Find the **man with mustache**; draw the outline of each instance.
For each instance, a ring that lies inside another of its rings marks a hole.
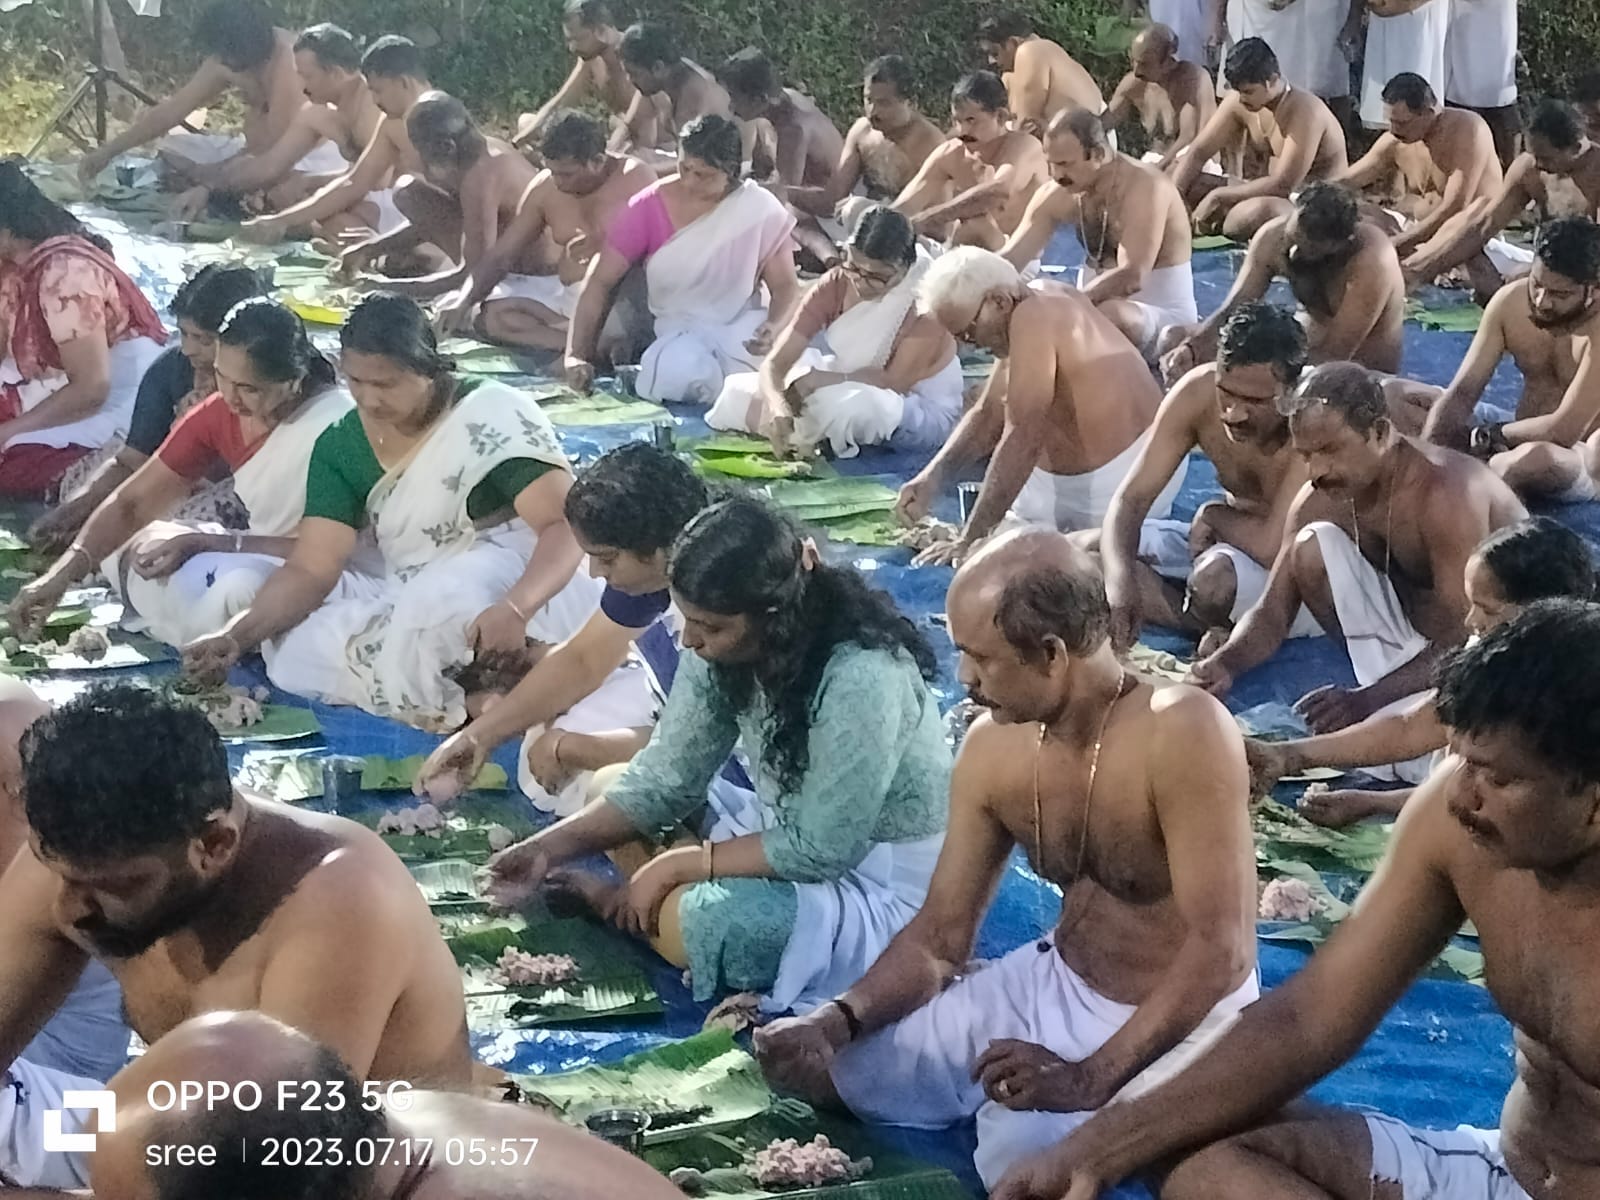
[[[955,135],[930,155],[891,207],[910,218],[918,233],[952,245],[969,245],[997,251],[1018,225],[1037,187],[1048,180],[1049,172],[1038,137],[1007,127],[1007,92],[999,77],[986,70],[963,76],[952,90],[951,111]]]
[[[1286,278],[1304,314],[1311,362],[1351,360],[1378,371],[1396,373],[1401,363],[1405,289],[1399,259],[1391,241],[1377,227],[1361,222],[1355,195],[1340,185],[1318,182],[1298,193],[1292,213],[1269,220],[1252,238],[1241,269],[1221,307],[1196,328],[1171,327],[1162,337],[1162,372],[1169,385],[1190,368],[1215,356],[1215,335],[1240,304],[1261,300],[1276,278]]]
[[[1051,1144],[1114,1099],[1120,1105],[1180,1071],[1260,993],[1254,966],[1254,870],[1242,737],[1224,707],[1194,687],[1153,690],[1124,671],[1108,638],[1109,615],[1100,574],[1089,557],[1053,531],[1019,530],[986,542],[957,574],[947,597],[951,634],[961,654],[960,677],[975,701],[989,710],[966,734],[950,785],[950,826],[927,901],[858,984],[803,1018],[774,1023],[756,1034],[755,1051],[773,1083],[820,1103],[843,1103],[864,1119],[939,1129],[977,1116],[977,1171],[990,1186],[1017,1160]],[[1035,871],[1065,892],[1054,932],[991,963],[970,963],[978,927],[1014,848],[1021,846]]]
[[[1383,863],[1363,891],[1360,904],[1302,971],[1250,1008],[1230,1031],[1170,1084],[1098,1116],[1061,1144],[1021,1165],[990,1195],[996,1200],[1092,1200],[1122,1177],[1230,1135],[1163,1174],[1163,1200],[1318,1197],[1334,1200],[1589,1200],[1600,1192],[1600,1008],[1593,1003],[1600,981],[1592,946],[1600,895],[1600,606],[1563,599],[1543,601],[1454,656],[1441,674],[1437,709],[1450,734],[1450,754],[1408,804]],[[1516,1078],[1505,1100],[1499,1131],[1414,1129],[1388,1116],[1290,1103],[1354,1054],[1394,1004],[1466,922],[1474,922],[1481,938],[1489,994],[1514,1028]]]
[[[1438,443],[1468,450],[1486,460],[1519,492],[1591,500],[1595,495],[1586,440],[1600,423],[1600,370],[1594,360],[1600,317],[1596,302],[1600,281],[1600,227],[1586,217],[1568,217],[1547,223],[1540,231],[1529,276],[1503,286],[1489,303],[1471,347],[1451,383],[1429,413],[1425,436]],[[1503,358],[1509,354],[1523,376],[1523,389],[1513,421],[1473,424],[1474,409]]]
[[[1313,370],[1286,404],[1293,451],[1304,460],[1309,478],[1289,514],[1289,528],[1261,599],[1238,621],[1225,645],[1192,665],[1190,679],[1215,695],[1224,696],[1239,676],[1266,661],[1281,645],[1303,604],[1329,636],[1343,642],[1359,685],[1354,690],[1328,685],[1301,698],[1298,707],[1316,733],[1337,729],[1404,702],[1431,686],[1433,673],[1444,652],[1464,640],[1468,608],[1464,582],[1466,560],[1489,533],[1528,515],[1514,493],[1490,469],[1465,455],[1399,434],[1391,424],[1381,379],[1356,363],[1331,363]]]
[[[352,821],[243,797],[232,788],[225,749],[203,714],[136,685],[115,685],[89,691],[32,725],[22,743],[22,792],[30,838],[0,882],[0,1060],[7,1068],[56,1010],[92,961],[102,962],[121,984],[128,1023],[149,1044],[195,1014],[221,1009],[258,1009],[330,1045],[358,1078],[460,1088],[472,1079],[463,998],[458,970],[411,875],[379,837]]]

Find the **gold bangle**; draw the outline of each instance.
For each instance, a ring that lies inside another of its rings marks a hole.
[[[512,598],[508,595],[501,601],[526,625],[531,619],[528,615],[524,614]]]

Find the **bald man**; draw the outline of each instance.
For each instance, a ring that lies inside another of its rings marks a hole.
[[[1179,39],[1172,29],[1163,24],[1153,24],[1136,35],[1129,52],[1131,70],[1121,79],[1103,116],[1106,128],[1114,129],[1137,117],[1151,149],[1148,157],[1165,170],[1186,150],[1213,116],[1216,108],[1215,83],[1203,66],[1178,58]]]
[[[180,1200],[185,1197],[258,1195],[266,1178],[280,1197],[338,1196],[343,1200],[524,1200],[537,1196],[570,1200],[681,1200],[682,1193],[642,1162],[584,1132],[523,1106],[407,1087],[362,1085],[335,1053],[305,1035],[258,1012],[219,1012],[193,1019],[174,1029],[110,1083],[117,1098],[117,1128],[99,1134],[92,1174],[94,1193],[108,1200]],[[219,1083],[231,1090],[226,1099],[159,1111],[169,1085]],[[254,1097],[258,1088],[263,1102],[254,1109],[232,1097]],[[296,1148],[322,1148],[322,1154],[291,1153]]]
[[[1103,580],[1091,559],[1054,532],[1025,529],[995,538],[977,550],[955,577],[946,600],[964,687],[985,712],[966,735],[951,784],[950,829],[925,905],[856,986],[805,1018],[777,1022],[756,1034],[756,1053],[773,1083],[820,1103],[841,1101],[865,1120],[940,1129],[977,1116],[977,1170],[990,1187],[1016,1159],[1056,1141],[1112,1100],[1127,1101],[1172,1078],[1259,995],[1254,965],[1255,869],[1248,814],[1248,775],[1241,736],[1224,707],[1192,687],[1153,690],[1124,671],[1111,645]],[[1053,934],[989,964],[970,966],[977,929],[1014,848],[1021,846],[1036,873],[1062,887],[1061,915]]]

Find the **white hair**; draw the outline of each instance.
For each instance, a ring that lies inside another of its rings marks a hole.
[[[964,310],[977,308],[986,296],[997,291],[1014,294],[1024,286],[1021,275],[1009,261],[990,251],[974,247],[961,247],[947,251],[933,262],[922,278],[917,290],[920,307],[930,315],[947,306]]]

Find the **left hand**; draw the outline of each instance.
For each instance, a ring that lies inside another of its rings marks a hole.
[[[765,355],[771,348],[776,336],[776,331],[770,322],[763,322],[744,344],[745,350],[754,355]]]
[[[958,568],[972,551],[972,545],[964,538],[958,538],[950,541],[939,542],[929,546],[914,557],[913,566],[922,566],[945,565]]]
[[[174,219],[180,221],[191,221],[199,219],[204,215],[209,204],[210,190],[203,186],[194,186],[181,193],[172,203],[172,214]]]
[[[1102,1190],[1110,1183],[1081,1161],[1079,1155],[1069,1153],[1070,1141],[1063,1141],[1018,1161],[1004,1175],[990,1194],[990,1200],[1097,1200]]]
[[[209,535],[201,533],[184,533],[163,539],[146,542],[137,550],[132,566],[143,579],[161,579],[171,575],[186,563],[192,557],[209,549]]]
[[[527,761],[530,772],[538,783],[553,796],[558,795],[574,776],[575,772],[557,759],[557,747],[566,731],[549,727],[530,746],[527,753]]]
[[[700,881],[701,846],[696,845],[669,850],[657,856],[638,870],[629,881],[626,902],[619,914],[619,920],[625,929],[642,937],[652,938],[658,935],[660,910],[673,891],[687,884]]]
[[[1097,1110],[1109,1102],[1115,1090],[1100,1078],[1092,1066],[1092,1059],[1076,1062],[1066,1061],[1040,1045],[1013,1039],[997,1039],[974,1062],[972,1073],[974,1081],[980,1083],[989,1099],[1014,1111],[1080,1112]]]
[[[1362,688],[1347,689],[1332,685],[1326,685],[1306,694],[1293,707],[1301,715],[1314,733],[1322,734],[1338,730],[1363,720],[1374,711]]]
[[[513,652],[524,649],[527,642],[526,622],[514,611],[509,603],[503,600],[484,610],[474,619],[467,632],[468,643],[476,652],[491,651]]]
[[[1193,226],[1196,231],[1202,233],[1210,232],[1212,226],[1220,221],[1222,204],[1215,191],[1206,195],[1195,208],[1193,214]]]
[[[236,640],[229,634],[216,634],[190,642],[181,649],[183,674],[200,682],[217,684],[225,680],[229,670],[242,656],[241,648]]]

